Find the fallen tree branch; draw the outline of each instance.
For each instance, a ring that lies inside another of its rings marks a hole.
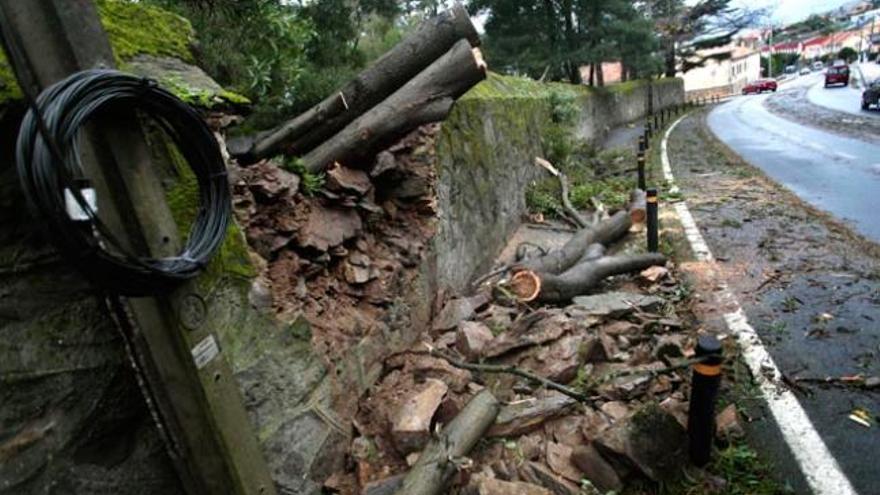
[[[566,175],[557,169],[546,159],[539,157],[535,157],[535,164],[542,167],[556,177],[560,183],[561,193],[561,200],[565,213],[574,220],[578,227],[583,228],[590,227],[592,224],[584,218],[578,210],[571,203],[569,195],[569,186]]]
[[[637,368],[633,368],[610,373],[601,376],[594,380],[589,382],[588,389],[593,389],[604,384],[617,379],[633,376],[647,375],[653,378],[657,376],[670,373],[684,369],[689,368],[694,365],[706,361],[706,357],[681,360],[678,364],[662,368],[655,369]]]
[[[520,377],[549,389],[557,391],[578,401],[584,403],[591,403],[595,401],[595,397],[584,394],[564,385],[548,379],[514,366],[502,365],[480,364],[470,363],[459,360],[441,351],[434,349],[428,351],[429,355],[441,358],[454,367],[470,371],[479,372],[501,374],[508,374]]]
[[[466,11],[461,5],[457,5],[447,11],[426,21],[344,86],[307,111],[267,133],[230,140],[228,144],[231,154],[243,164],[249,164],[270,156],[285,148],[297,154],[303,154],[313,149],[393,93],[431,64],[461,39],[467,39],[473,47],[480,46],[479,36]]]
[[[377,148],[394,140],[420,125],[443,120],[448,114],[455,100],[486,77],[486,65],[479,50],[472,47],[467,40],[460,40],[447,52],[383,101],[350,123],[331,138],[325,141],[302,157],[304,166],[310,171],[317,172],[336,161],[357,169],[353,161],[364,158]]]
[[[520,263],[515,268],[519,270],[528,270],[541,273],[556,274],[562,273],[574,265],[583,257],[586,250],[590,245],[598,243],[606,246],[624,236],[632,224],[628,211],[619,211],[608,219],[588,228],[578,231],[563,247],[544,256]]]
[[[520,300],[525,301],[537,300],[541,302],[556,303],[566,302],[577,296],[582,295],[598,285],[601,281],[610,276],[643,270],[651,266],[666,264],[666,257],[658,252],[632,255],[610,256],[577,264],[559,275],[532,271],[518,271],[515,276],[537,280],[532,286],[537,286],[538,294],[531,291],[532,287],[522,284],[510,287]]]
[[[467,455],[494,422],[500,409],[500,403],[488,389],[484,389],[470,400],[464,408],[423,450],[416,463],[405,477],[397,495],[436,495],[445,492],[445,486],[456,470],[462,457]]]

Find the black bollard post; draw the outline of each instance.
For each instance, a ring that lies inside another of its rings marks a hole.
[[[645,157],[644,153],[640,152],[637,156],[637,188],[644,191],[646,187],[645,172]]]
[[[646,190],[647,230],[647,243],[648,251],[656,253],[659,247],[658,230],[658,225],[659,221],[658,216],[658,205],[657,188],[652,188]]]
[[[650,142],[652,138],[653,134],[653,131],[650,120],[648,122],[647,120],[645,127],[646,143],[646,147],[650,149]]]
[[[643,135],[639,135],[638,142],[638,153],[640,154],[644,154],[646,150],[645,136]]]
[[[659,121],[659,117],[656,113],[653,118],[653,129],[658,129],[659,131],[660,126]]]
[[[721,367],[723,360],[721,343],[716,337],[708,335],[699,336],[695,357],[702,360],[693,366],[690,401],[688,419],[689,451],[691,462],[697,466],[705,466],[710,460],[715,428],[715,404],[721,380]]]

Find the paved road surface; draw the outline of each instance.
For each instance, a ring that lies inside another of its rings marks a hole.
[[[880,144],[837,136],[824,131],[800,125],[776,116],[766,109],[763,103],[767,96],[739,97],[721,105],[711,112],[708,119],[709,126],[717,136],[747,161],[761,168],[771,177],[784,185],[806,201],[853,225],[855,230],[880,243],[880,215],[878,211],[880,192]],[[791,84],[809,83],[809,78],[819,76],[813,74]]]

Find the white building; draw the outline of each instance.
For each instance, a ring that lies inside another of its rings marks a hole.
[[[730,58],[718,61],[709,59],[704,66],[690,70],[686,73],[680,75],[684,81],[684,85],[686,93],[703,92],[710,94],[722,94],[739,93],[745,85],[761,78],[760,56],[759,52],[753,49],[741,46],[731,45],[700,53],[702,57],[712,54],[730,53]]]

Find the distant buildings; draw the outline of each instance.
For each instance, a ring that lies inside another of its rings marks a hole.
[[[723,95],[740,92],[745,85],[756,80],[761,77],[760,54],[753,46],[749,39],[745,38],[726,46],[700,52],[698,56],[703,57],[723,55],[729,57],[721,60],[710,59],[701,67],[695,68],[679,76],[683,78],[686,93],[692,97],[709,96],[719,94]]]

